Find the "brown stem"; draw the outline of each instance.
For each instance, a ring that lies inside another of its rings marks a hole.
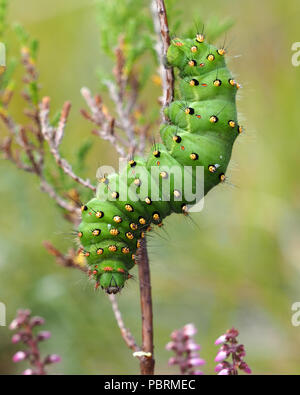
[[[160,64],[160,71],[162,82],[163,93],[162,102],[162,110],[166,107],[173,101],[174,95],[174,76],[173,69],[166,67],[166,60],[167,52],[171,42],[169,32],[168,22],[165,4],[163,0],[152,0],[156,2],[152,5],[154,10],[156,4],[156,8],[157,16],[154,12],[154,24],[158,37],[158,44],[156,48]],[[163,114],[163,120],[166,121],[166,118]],[[157,21],[158,18],[159,24]]]
[[[153,339],[153,314],[152,307],[151,284],[149,262],[147,251],[147,247],[145,238],[141,242],[141,246],[139,250],[138,266],[140,289],[141,315],[142,313],[142,351],[152,354],[148,357],[144,356],[140,358],[140,371],[143,376],[148,374],[153,375],[155,362],[153,355],[154,350]]]
[[[38,375],[46,375],[46,372],[44,368],[44,365],[40,358],[40,352],[37,344],[37,340],[34,336],[32,332],[32,328],[28,325],[25,325],[25,331],[30,339],[27,342],[31,352],[31,358],[32,356],[31,363],[35,367]]]
[[[126,328],[120,311],[118,305],[115,294],[109,294],[108,297],[111,303],[114,314],[122,336],[126,344],[132,351],[137,352],[141,350],[139,346],[137,345],[135,340],[129,329]]]

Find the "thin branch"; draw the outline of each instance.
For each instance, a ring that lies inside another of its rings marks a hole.
[[[85,180],[78,176],[73,172],[72,167],[65,159],[60,156],[59,149],[59,145],[63,137],[64,130],[66,119],[70,109],[70,103],[66,102],[63,108],[62,114],[58,128],[56,129],[51,126],[49,122],[50,101],[50,97],[44,97],[40,106],[40,116],[41,130],[45,140],[49,143],[50,151],[54,158],[58,166],[70,177],[75,181],[83,186],[88,188],[95,192],[97,188],[91,184],[89,180]]]
[[[174,95],[174,73],[172,68],[166,67],[166,61],[167,52],[171,42],[169,32],[168,22],[164,0],[152,0],[152,10],[155,30],[157,35],[157,44],[155,48],[157,53],[160,66],[160,72],[162,83],[163,93],[161,101],[162,103],[162,117],[164,121],[167,121],[166,117],[163,112],[164,108],[165,108],[173,101]]]
[[[141,246],[138,252],[138,267],[139,273],[140,295],[141,308],[142,320],[142,350],[146,353],[150,353],[151,356],[147,357],[143,356],[140,360],[140,364],[141,374],[145,375],[150,374],[150,375],[154,374],[154,368],[155,362],[153,354],[154,353],[153,334],[153,316],[152,305],[151,284],[149,262],[147,250],[146,240],[142,238],[141,242]]]
[[[121,36],[119,40],[119,44],[115,51],[116,64],[113,70],[114,80],[108,80],[102,81],[107,88],[111,99],[113,101],[116,114],[114,117],[110,114],[107,108],[102,102],[102,98],[97,94],[94,99],[87,88],[82,88],[81,92],[89,108],[91,113],[89,113],[85,110],[81,110],[82,115],[87,119],[96,124],[99,129],[93,131],[93,133],[103,139],[111,142],[121,157],[130,157],[136,154],[143,155],[145,150],[146,140],[148,136],[145,132],[151,127],[151,122],[147,125],[140,125],[136,115],[139,111],[138,101],[140,84],[137,76],[137,72],[132,70],[128,73],[126,70],[126,58],[123,50],[124,46],[124,38]],[[122,134],[117,133],[115,129],[119,129],[118,132],[122,132]]]
[[[42,191],[46,193],[54,200],[55,200],[58,205],[62,208],[72,213],[77,213],[79,216],[80,211],[78,208],[70,204],[65,200],[57,194],[53,187],[43,179],[42,179],[40,183],[40,187]]]
[[[58,147],[61,143],[64,135],[64,131],[67,123],[69,112],[70,114],[71,107],[71,103],[68,101],[64,103],[60,118],[59,122],[55,135],[55,145]]]
[[[108,297],[112,305],[112,308],[118,325],[121,332],[121,335],[127,345],[132,351],[136,352],[141,350],[139,346],[137,345],[135,340],[133,336],[130,331],[126,328],[120,311],[118,305],[115,294],[109,294]]]
[[[124,146],[128,145],[126,141],[121,138],[115,132],[114,128],[116,123],[114,118],[104,113],[102,103],[100,96],[93,98],[91,93],[89,89],[85,87],[81,88],[81,93],[86,102],[87,105],[91,111],[91,115],[87,112],[85,110],[81,110],[82,115],[87,119],[96,124],[100,129],[93,131],[94,134],[105,140],[108,140],[114,147],[118,153],[122,158],[126,157]]]
[[[65,255],[62,253],[48,241],[45,241],[43,244],[47,251],[56,258],[56,262],[63,267],[74,268],[78,269],[86,273],[88,270],[85,264],[80,264],[77,259],[79,255],[77,254],[76,253],[74,249],[71,249],[67,255]]]
[[[133,124],[129,114],[124,107],[124,104],[122,100],[123,96],[117,89],[115,84],[110,81],[105,81],[105,85],[106,85],[109,91],[110,95],[116,106],[116,109],[122,129],[124,130],[127,136],[128,140],[131,144],[129,154],[133,154],[135,151],[137,145],[135,136],[135,132]]]

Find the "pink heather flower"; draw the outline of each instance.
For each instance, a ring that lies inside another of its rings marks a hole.
[[[227,352],[225,351],[219,351],[215,359],[215,362],[220,362],[224,360],[224,358],[225,360],[227,356]]]
[[[200,366],[205,364],[205,360],[201,358],[197,357],[198,358],[192,358],[188,360],[189,365],[192,366]]]
[[[19,323],[17,319],[14,319],[9,326],[9,327],[10,330],[14,330],[18,328],[19,327]]]
[[[25,360],[27,358],[27,354],[23,351],[17,351],[19,352],[15,353],[12,359],[15,363]]]
[[[186,349],[190,351],[197,351],[201,349],[200,345],[199,345],[192,340],[189,340],[186,345]]]
[[[186,324],[182,329],[176,330],[171,333],[171,337],[172,341],[167,344],[166,347],[167,350],[172,350],[175,354],[175,356],[169,359],[169,365],[178,365],[181,374],[193,374],[197,375],[204,374],[199,370],[195,370],[195,367],[205,364],[205,361],[201,358],[199,356],[197,351],[201,348],[195,341],[192,337],[198,332],[194,324]]]
[[[21,341],[21,337],[20,334],[16,333],[18,334],[15,334],[13,335],[11,340],[13,344],[16,344]]]
[[[190,337],[194,336],[197,332],[197,330],[195,326],[196,325],[189,323],[191,324],[186,324],[183,328],[183,334],[186,336]]]
[[[176,330],[172,332],[171,335],[171,339],[173,340],[177,340],[178,336],[180,335],[179,331],[176,331]]]
[[[171,342],[168,342],[166,346],[165,345],[166,350],[170,350],[174,349],[175,344],[172,340]]]
[[[31,312],[30,310],[18,310],[17,315],[17,317],[13,320],[9,326],[10,331],[11,330],[15,330],[21,326],[28,318],[30,316]]]
[[[42,331],[38,333],[37,336],[37,340],[40,341],[46,340],[50,338],[51,336],[51,332],[49,331]]]
[[[227,369],[223,369],[217,374],[220,375],[229,375],[229,370]]]
[[[224,334],[225,335],[221,335],[215,342],[215,345],[218,345],[223,343],[227,340],[227,336]]]
[[[31,369],[25,369],[27,370],[23,371],[22,375],[34,375],[34,371]]]
[[[227,330],[227,336],[232,339],[234,339],[239,335],[239,331],[236,329],[235,328],[231,328],[228,332]]]
[[[220,364],[216,365],[215,370],[216,373],[220,372],[223,368],[223,364],[222,363],[218,363]]]
[[[59,355],[55,354],[52,354],[48,356],[45,359],[45,364],[58,363],[61,361],[61,357]]]
[[[16,330],[16,333],[12,337],[12,343],[15,344],[21,342],[24,344],[25,351],[18,351],[12,358],[15,363],[22,361],[26,359],[32,368],[29,368],[23,371],[23,375],[44,375],[48,373],[45,370],[45,365],[48,364],[60,362],[61,359],[59,355],[53,354],[50,355],[45,358],[42,358],[39,348],[39,342],[50,338],[52,334],[48,331],[41,331],[36,334],[34,328],[43,324],[46,321],[41,317],[36,316],[31,318],[31,310],[19,310],[16,317],[10,325],[10,330]]]
[[[246,354],[244,345],[238,343],[237,337],[240,333],[234,328],[226,331],[226,333],[219,337],[215,342],[216,345],[222,344],[219,350],[215,359],[216,362],[221,362],[215,367],[215,371],[220,375],[237,375],[239,370],[241,370],[249,374],[251,373],[251,369],[244,360]]]
[[[178,362],[176,357],[171,357],[170,359],[169,357],[168,364],[171,366],[177,364],[177,362]]]
[[[239,368],[245,372],[245,373],[250,374],[252,373],[252,371],[248,365],[248,364],[243,361],[242,361],[239,366]]]
[[[32,317],[30,321],[30,326],[32,327],[37,326],[44,325],[45,321],[42,317],[36,316],[34,317]]]

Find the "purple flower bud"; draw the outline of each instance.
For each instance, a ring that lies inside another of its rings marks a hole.
[[[30,326],[32,327],[37,326],[44,325],[45,321],[42,317],[41,317],[35,316],[37,317],[32,317],[30,321]]]
[[[200,345],[199,345],[192,340],[188,340],[190,341],[187,341],[186,346],[186,350],[191,351],[196,351],[201,349]]]
[[[49,359],[51,363],[57,363],[61,362],[61,358],[60,356],[56,354],[51,354],[53,355],[50,355]]]
[[[45,364],[58,363],[61,361],[61,357],[59,355],[55,354],[51,354],[46,357],[44,362]]]
[[[25,369],[27,370],[23,371],[22,375],[34,375],[34,371],[31,369]]]
[[[228,369],[224,369],[222,370],[217,374],[220,375],[229,375],[229,370]]]
[[[17,315],[20,316],[25,317],[29,317],[31,314],[31,310],[27,309],[20,309],[17,311]]]
[[[10,330],[14,330],[18,328],[19,326],[19,321],[18,319],[14,319],[9,326],[9,327]]]
[[[239,368],[245,372],[245,373],[250,374],[252,373],[252,371],[248,365],[247,363],[243,362],[241,362],[239,366]]]
[[[171,350],[175,348],[175,343],[173,342],[168,342],[166,346],[164,347],[168,350]]]
[[[197,332],[197,330],[194,324],[190,323],[191,324],[186,324],[183,328],[183,334],[188,337],[194,336]]]
[[[51,332],[49,331],[42,331],[38,333],[37,336],[37,340],[39,341],[43,341],[49,339],[51,336]]]
[[[170,358],[169,359],[168,364],[171,366],[177,364],[178,362],[176,357],[172,357]]]
[[[19,352],[15,353],[12,359],[15,363],[25,360],[27,358],[27,354],[23,351],[17,351]]]
[[[222,335],[215,341],[215,345],[218,345],[224,343],[227,339],[227,335],[225,334],[223,335]]]
[[[221,372],[219,371],[223,370],[224,366],[223,363],[218,363],[220,364],[216,365],[215,370],[216,373]]]
[[[215,362],[222,362],[225,358],[226,360],[227,354],[227,352],[225,351],[219,351],[215,359]]]
[[[249,374],[253,373],[252,372],[251,368],[247,365],[247,366],[244,370],[245,373]]]
[[[10,331],[11,330],[14,330],[20,327],[29,317],[31,313],[30,310],[18,310],[17,315],[17,317],[13,320],[9,326]]]
[[[11,340],[13,344],[16,344],[21,341],[21,337],[20,334],[16,333],[18,334],[15,334],[12,336],[12,340]]]
[[[171,339],[177,341],[180,336],[180,334],[178,330],[176,330],[172,332],[171,335]]]
[[[201,358],[197,357],[199,358],[194,358],[188,359],[188,362],[189,366],[200,366],[205,364],[205,360]]]
[[[228,337],[232,338],[236,338],[239,334],[238,330],[234,328],[230,329],[228,332],[227,330]]]

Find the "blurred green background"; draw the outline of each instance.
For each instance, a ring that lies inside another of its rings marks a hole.
[[[180,0],[176,3],[185,29],[197,15],[206,20],[213,16],[235,19],[235,25],[227,35],[230,53],[229,66],[243,86],[238,103],[241,119],[246,131],[237,141],[228,173],[230,183],[216,188],[207,196],[204,211],[193,215],[194,223],[178,215],[167,218],[166,233],[160,231],[149,240],[153,287],[156,373],[178,373],[166,364],[170,353],[164,349],[171,331],[193,321],[198,328],[197,340],[202,346],[201,356],[207,360],[205,374],[212,374],[217,349],[213,341],[228,328],[235,325],[240,331],[240,340],[246,345],[248,362],[254,373],[265,374],[300,373],[300,328],[291,325],[291,304],[300,300],[299,278],[300,262],[299,107],[300,67],[293,67],[291,61],[291,44],[300,40],[299,1],[266,0],[262,1]],[[52,331],[52,339],[42,345],[43,352],[57,352],[63,357],[62,362],[52,368],[51,372],[66,374],[138,374],[138,361],[133,358],[121,338],[108,301],[104,294],[95,292],[83,273],[58,267],[42,246],[43,240],[49,240],[64,251],[73,245],[73,237],[67,234],[73,229],[62,218],[53,202],[40,191],[36,179],[1,159],[0,208],[0,301],[7,305],[7,322],[13,319],[16,309],[25,307],[46,318],[46,328]],[[53,108],[61,106],[64,100],[71,99],[73,106],[63,145],[64,154],[71,162],[78,144],[89,136],[92,126],[80,116],[79,110],[84,104],[79,91],[83,85],[100,91],[97,73],[112,66],[100,50],[100,37],[95,4],[93,0],[54,0],[50,1],[30,0],[13,0],[9,10],[9,20],[21,22],[32,36],[40,40],[39,69],[43,86],[42,93],[51,97]],[[126,323],[140,342],[140,318],[138,284],[135,280],[117,297]],[[0,327],[0,373],[18,373],[25,369],[25,364],[13,365],[11,357],[18,347],[11,344],[8,327]],[[95,138],[93,148],[88,158],[87,176],[93,179],[99,164],[116,164],[116,156],[111,147]],[[150,84],[147,92],[148,106],[155,102],[160,90]],[[22,112],[22,100],[15,100],[14,111],[17,116]]]

